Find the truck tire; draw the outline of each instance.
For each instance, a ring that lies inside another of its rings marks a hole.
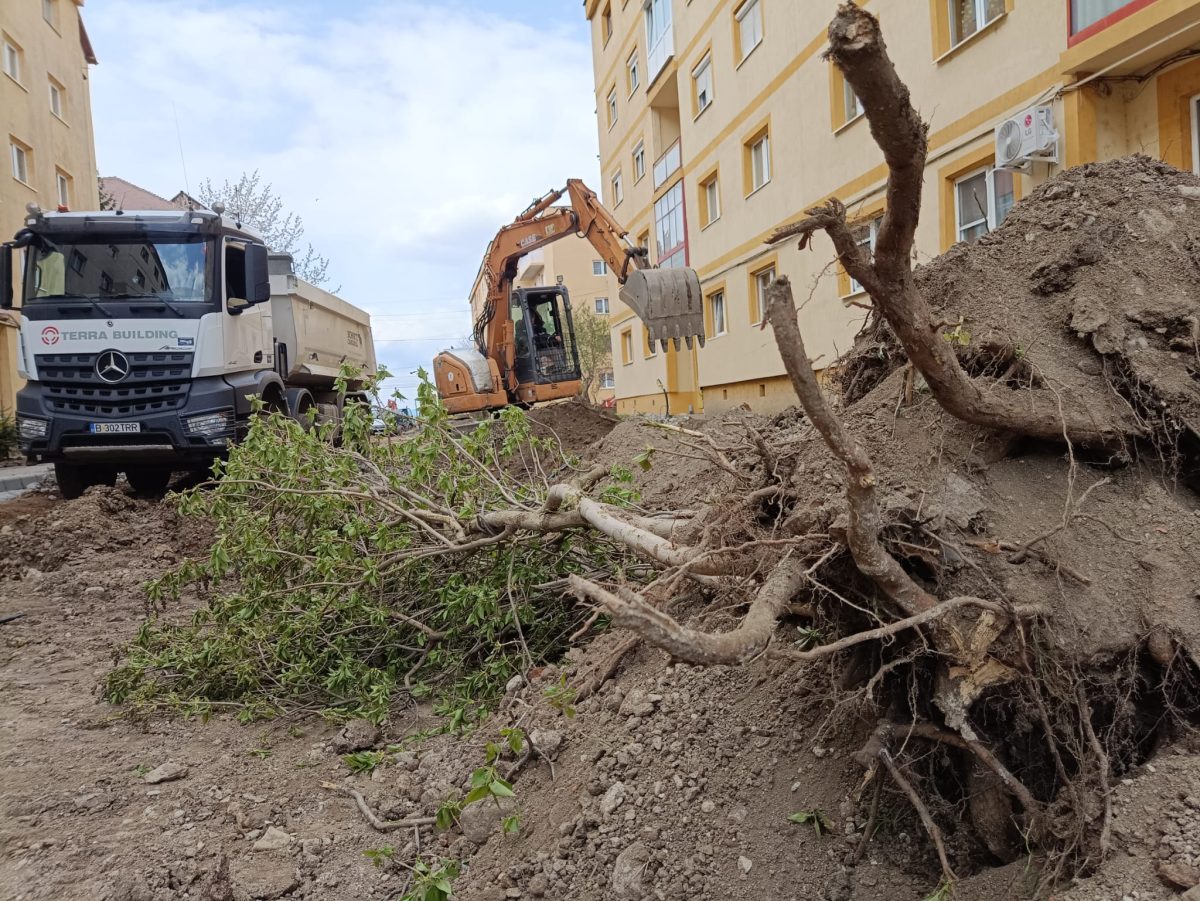
[[[137,494],[149,497],[158,497],[164,494],[172,476],[172,471],[168,469],[150,467],[126,472],[125,475],[131,486]]]
[[[288,410],[292,419],[295,420],[306,432],[312,427],[316,420],[309,417],[309,411],[315,411],[318,405],[311,392],[305,388],[291,388],[286,393],[286,399]]]
[[[115,484],[117,473],[116,469],[108,466],[86,465],[59,462],[54,464],[55,475],[62,497],[68,501],[80,497],[87,488],[97,485],[106,485],[110,487]]]

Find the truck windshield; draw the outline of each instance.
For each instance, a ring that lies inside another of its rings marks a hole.
[[[26,303],[76,298],[96,300],[154,297],[169,301],[202,303],[210,301],[213,263],[208,241],[205,237],[188,235],[159,238],[89,238],[56,242],[43,236],[28,248],[24,296]]]

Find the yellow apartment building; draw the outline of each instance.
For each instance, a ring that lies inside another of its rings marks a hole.
[[[80,14],[85,0],[1,0],[0,5],[0,136],[5,146],[6,162],[0,172],[0,240],[9,240],[22,225],[27,203],[33,202],[44,208],[96,209],[99,205],[96,162],[89,90],[89,67],[97,62]],[[21,381],[16,371],[17,339],[14,317],[0,314],[0,410],[12,410]]]
[[[659,265],[692,265],[700,274],[705,296],[706,345],[693,351],[650,348],[641,322],[618,302],[615,281],[610,286],[617,412],[719,412],[741,403],[768,414],[795,402],[770,331],[761,329],[763,290],[776,273],[788,275],[795,287],[808,349],[822,368],[850,347],[862,313],[858,288],[837,268],[831,243],[821,235],[811,251],[764,243],[773,231],[834,194],[845,201],[867,244],[884,209],[885,167],[852,91],[821,54],[838,0],[584,0],[592,36],[604,202]],[[917,252],[926,259],[997,226],[1021,196],[1062,168],[1141,151],[1183,168],[1200,168],[1200,0],[859,0],[880,17],[891,54],[931,132]]]
[[[521,259],[514,287],[530,288],[561,283],[566,286],[574,316],[579,319],[581,311],[609,319],[611,303],[616,303],[615,293],[611,293],[607,266],[586,239],[567,237],[528,254]],[[615,392],[614,377],[610,362],[599,373],[591,392],[592,403],[613,405]],[[486,290],[481,269],[471,290],[472,322],[478,316],[486,299]]]

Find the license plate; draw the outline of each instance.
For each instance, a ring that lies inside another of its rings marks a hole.
[[[116,422],[114,423],[90,423],[90,432],[93,434],[117,434],[140,433],[141,429],[140,423],[136,422]]]

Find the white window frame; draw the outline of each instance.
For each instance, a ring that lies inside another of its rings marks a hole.
[[[64,118],[63,113],[64,108],[63,97],[64,91],[55,81],[51,80],[48,83],[50,109],[52,114],[61,120]]]
[[[866,246],[872,259],[873,257],[878,236],[879,227],[882,221],[882,217],[875,217],[866,224],[868,230],[867,237],[863,240],[856,241],[857,246]],[[853,276],[849,274],[850,292],[848,296],[852,296],[864,293],[864,288]]]
[[[719,176],[715,176],[702,185],[705,195],[705,202],[707,209],[707,219],[704,225],[706,227],[719,219],[721,215]]]
[[[756,304],[759,317],[750,324],[756,326],[762,323],[766,317],[766,307],[767,303],[766,292],[768,287],[777,276],[777,267],[773,264],[753,273],[756,296]]]
[[[950,47],[955,47],[972,36],[978,33],[1005,14],[1003,10],[991,18],[986,19],[988,0],[947,0],[948,7]],[[976,29],[965,36],[956,34],[960,24],[957,14],[957,7],[960,2],[974,5],[976,17]]]
[[[995,230],[1001,224],[997,220],[997,211],[995,174],[997,170],[994,166],[985,166],[970,172],[956,179],[953,185],[955,206],[956,244],[966,240],[963,236],[964,232],[981,224],[986,224],[987,228],[986,234]],[[960,187],[965,182],[978,177],[981,173],[985,175],[985,189],[987,208],[985,217],[977,216],[964,224]],[[1014,192],[1016,186],[1014,174]]]
[[[1200,93],[1190,98],[1189,107],[1191,115],[1192,153],[1193,171],[1200,175]]]
[[[3,41],[3,71],[18,84],[22,84],[22,49],[6,37]]]
[[[613,208],[619,206],[623,200],[623,183],[622,174],[619,169],[612,177],[611,181],[611,185],[613,197]]]
[[[56,189],[59,205],[70,207],[70,186],[72,180],[70,176],[60,170],[56,170]]]
[[[618,119],[617,90],[615,86],[610,90],[607,98],[606,105],[608,116],[608,129],[614,127]]]
[[[635,147],[632,155],[635,184],[639,182],[644,178],[646,173],[645,152],[644,142],[640,141]]]
[[[718,290],[709,295],[710,312],[713,328],[713,338],[719,337],[728,333],[728,317],[726,303],[726,294],[724,290]],[[718,308],[720,312],[719,328],[718,325]],[[720,300],[719,304],[715,301]]]
[[[600,277],[605,277],[608,273],[607,263],[602,260],[592,260],[592,266],[593,276]]]
[[[631,98],[640,86],[640,78],[638,52],[636,48],[627,60],[626,64],[627,76],[629,87],[629,95]]]
[[[735,13],[735,19],[739,30],[738,34],[741,57],[739,63],[744,60],[762,43],[764,35],[761,0],[747,0]],[[757,26],[755,38],[752,44],[747,44],[745,30],[745,20],[750,16],[753,12],[753,21]]]
[[[31,178],[30,169],[29,152],[24,145],[20,145],[14,141],[10,141],[10,151],[11,171],[14,179],[28,186]]]
[[[609,298],[605,296],[599,296],[594,298],[594,310],[597,315],[610,315],[610,305]]]
[[[770,151],[770,133],[768,132],[751,145],[750,150],[751,182],[752,194],[770,183],[772,177]],[[763,177],[760,183],[756,178],[756,154],[761,147],[761,168]]]
[[[692,71],[691,75],[694,86],[694,95],[696,99],[696,112],[697,116],[711,106],[715,97],[715,91],[712,68],[711,52],[706,54]],[[701,76],[706,76],[706,83],[702,87]]]
[[[606,370],[600,373],[598,387],[602,390],[615,390],[615,381],[614,372]]]

